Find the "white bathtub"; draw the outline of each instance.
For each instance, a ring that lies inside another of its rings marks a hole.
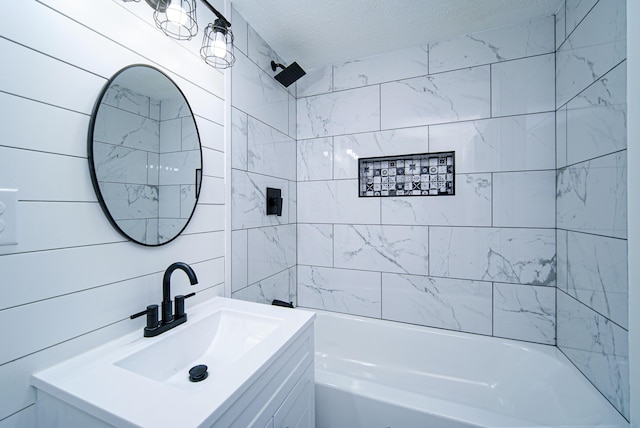
[[[318,310],[315,325],[316,357],[315,363],[316,395],[316,428],[428,428],[509,427],[629,427],[628,423],[555,347],[520,342],[325,312]]]

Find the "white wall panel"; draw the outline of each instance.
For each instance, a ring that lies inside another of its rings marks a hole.
[[[174,293],[200,292],[187,302],[187,307],[224,292],[224,126],[224,74],[206,65],[198,55],[200,39],[182,43],[166,37],[152,24],[152,14],[146,4],[103,0],[90,2],[45,1],[11,2],[3,10],[8,16],[30,16],[30,20],[8,20],[0,29],[0,53],[6,60],[0,72],[0,124],[4,132],[0,150],[0,187],[19,188],[19,245],[0,246],[0,269],[3,273],[3,284],[13,290],[0,306],[0,319],[17,323],[15,328],[2,330],[2,354],[0,372],[3,381],[0,386],[0,426],[30,424],[35,394],[29,383],[30,374],[129,331],[141,329],[145,320],[130,321],[127,316],[161,299],[161,275],[169,264],[179,260],[192,264],[200,282],[195,288],[189,285],[186,276],[177,274],[172,280]],[[182,90],[195,114],[202,145],[205,166],[201,202],[185,234],[162,247],[143,247],[127,241],[111,227],[95,198],[88,172],[87,139],[90,116],[98,96],[109,78],[123,67],[135,63],[153,65],[165,72]],[[203,8],[198,23],[204,25],[213,15]]]

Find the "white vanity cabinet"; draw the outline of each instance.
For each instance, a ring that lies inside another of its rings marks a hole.
[[[313,323],[315,313],[297,309],[286,309],[222,298],[216,298],[193,308],[189,322],[155,338],[142,338],[141,332],[126,336],[60,364],[33,375],[32,383],[37,389],[37,426],[49,428],[121,427],[248,428],[313,428],[315,424],[314,350]],[[198,363],[207,364],[209,376],[199,382],[189,382],[187,371]]]
[[[215,428],[315,428],[315,405],[313,327],[312,325],[297,342],[293,344],[255,384],[239,401],[237,409],[232,408],[210,427]]]

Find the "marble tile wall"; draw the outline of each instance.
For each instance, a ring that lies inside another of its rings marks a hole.
[[[554,16],[450,40],[312,69],[297,83],[297,275],[298,305],[410,323],[555,345],[556,339],[555,137],[555,65]],[[456,150],[456,195],[451,197],[358,198],[357,158]]]
[[[628,315],[626,169],[626,0],[566,0],[556,15],[556,86],[557,150],[556,205],[557,241],[557,345],[576,366],[625,417],[629,419],[628,348]]]
[[[171,126],[160,127],[162,123],[160,101],[154,99],[116,84],[105,92],[94,132],[94,151],[103,161],[96,165],[96,177],[106,183],[105,177],[109,177],[108,183],[102,185],[102,195],[106,203],[112,208],[111,215],[128,235],[139,241],[147,241],[146,236],[158,236],[159,215],[169,214],[159,204],[161,191],[159,181],[160,148],[163,130],[171,134]],[[172,135],[167,135],[165,139],[171,139]],[[171,198],[171,202],[175,202],[176,198]]]
[[[296,182],[297,178],[295,112],[295,84],[288,89],[280,85],[273,77],[270,61],[284,62],[237,11],[233,10],[234,34],[238,43],[236,53],[237,61],[232,69],[231,106],[231,185],[232,189],[231,204],[231,285],[232,297],[269,304],[275,299],[296,303]],[[282,216],[266,216],[265,195],[267,186],[281,189],[284,202]]]

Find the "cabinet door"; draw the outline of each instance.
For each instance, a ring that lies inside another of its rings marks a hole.
[[[315,428],[315,389],[313,371],[313,364],[311,364],[282,404],[275,414],[273,419],[274,423],[274,428]]]

